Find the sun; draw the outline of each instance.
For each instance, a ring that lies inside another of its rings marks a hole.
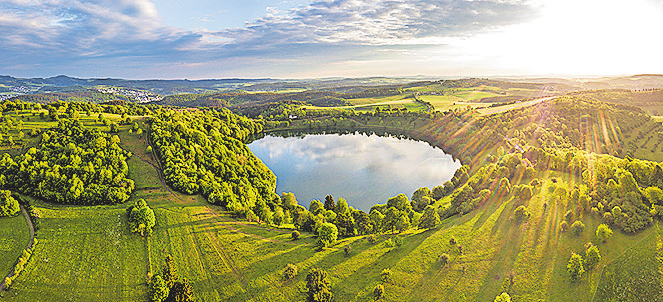
[[[531,2],[538,12],[529,22],[505,27],[471,37],[456,39],[453,44],[441,46],[437,59],[452,55],[462,54],[468,63],[480,64],[484,71],[491,72],[532,75],[613,75],[647,73],[663,73],[663,60],[660,60],[660,53],[663,43],[655,35],[658,29],[663,28],[663,6],[647,0],[617,1],[579,0],[568,0],[540,1]]]

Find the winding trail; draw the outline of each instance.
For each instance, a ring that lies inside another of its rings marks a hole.
[[[34,227],[30,218],[27,212],[21,204],[20,207],[22,213],[26,220],[29,227],[30,233],[30,238],[26,246],[26,250],[33,246],[34,241],[35,233]],[[0,284],[0,293],[5,287],[5,282],[6,278],[11,276],[14,274],[15,268],[16,267],[14,267],[7,276],[5,276]]]

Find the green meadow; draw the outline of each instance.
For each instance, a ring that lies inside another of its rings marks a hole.
[[[301,301],[306,299],[306,273],[315,267],[328,271],[335,301],[374,301],[373,288],[381,283],[385,290],[383,301],[491,301],[502,292],[508,292],[514,301],[661,301],[663,289],[663,232],[657,220],[649,227],[632,235],[613,228],[614,236],[602,243],[596,236],[596,229],[604,220],[588,211],[580,211],[575,219],[582,220],[586,227],[578,234],[562,229],[565,213],[576,208],[554,194],[557,187],[569,192],[580,183],[577,176],[559,171],[538,171],[531,177],[538,180],[530,199],[522,200],[516,195],[492,191],[483,203],[470,212],[449,217],[430,230],[411,228],[401,233],[379,234],[373,243],[368,236],[340,237],[334,244],[320,251],[315,248],[316,236],[303,231],[300,240],[291,240],[292,225],[278,227],[248,221],[206,201],[204,197],[176,192],[164,182],[160,164],[152,151],[148,152],[148,129],[144,117],[133,116],[133,120],[144,133],[129,132],[130,125],[120,126],[118,134],[122,148],[131,152],[128,178],[135,181],[135,189],[126,204],[90,206],[59,205],[26,197],[40,214],[41,229],[36,233],[39,243],[25,269],[0,301],[147,301],[150,276],[159,273],[167,255],[173,255],[179,276],[189,279],[198,301]],[[28,241],[28,229],[24,217],[0,218],[0,273],[8,273]],[[623,143],[638,147],[631,149],[634,157],[662,161],[663,137],[649,131],[661,125],[658,118],[628,130]],[[460,89],[451,95],[421,95],[422,100],[432,103],[436,110],[486,107],[486,103],[476,103],[482,98],[499,95],[492,92]],[[352,117],[356,127],[413,131],[427,126],[425,118],[396,116]],[[142,237],[130,231],[126,207],[143,198],[154,211],[157,223],[151,236]],[[24,138],[15,146],[5,146],[1,151],[16,155],[37,144],[39,138],[26,135],[31,129],[52,127],[56,124],[26,112],[4,114],[23,121]],[[571,253],[584,254],[588,244],[598,246],[602,257],[597,266],[586,271],[578,281],[572,282],[566,268]],[[401,96],[356,100],[356,104],[346,108],[373,110],[377,105],[423,112],[426,106]],[[480,109],[478,113],[485,116],[534,105],[541,99],[504,106]],[[84,126],[108,132],[108,127],[97,121],[97,116],[80,116]],[[284,280],[283,271],[287,264],[295,264],[300,272],[291,280]],[[514,217],[515,209],[522,205],[531,215],[521,222]],[[453,198],[448,195],[436,202],[435,207],[448,207]],[[390,280],[380,280],[383,269],[391,269]],[[486,146],[486,155],[496,154],[497,146]],[[121,115],[103,114],[107,119],[118,121]],[[467,128],[464,124],[454,134],[454,140]],[[431,124],[439,132],[445,131],[444,125]],[[291,127],[304,126],[304,121],[293,121]],[[443,254],[449,255],[448,264],[440,261]],[[9,135],[18,137],[18,130],[9,130]],[[586,194],[587,187],[582,184],[579,190]],[[478,159],[482,165],[489,159]]]

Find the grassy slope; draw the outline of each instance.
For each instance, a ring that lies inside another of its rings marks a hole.
[[[338,301],[372,301],[372,288],[380,283],[379,273],[385,268],[392,268],[393,280],[385,285],[387,301],[489,301],[507,287],[515,301],[575,301],[579,297],[596,296],[594,301],[602,301],[620,292],[619,300],[631,300],[637,296],[653,301],[661,292],[659,265],[654,255],[662,243],[657,225],[637,235],[625,235],[618,232],[605,244],[596,242],[594,232],[599,222],[595,217],[582,217],[587,227],[581,237],[560,232],[559,225],[567,206],[550,197],[551,176],[559,180],[558,185],[569,187],[570,177],[558,174],[538,176],[545,180],[527,206],[532,215],[526,223],[517,224],[510,218],[519,201],[495,196],[486,204],[465,216],[446,219],[438,229],[428,231],[412,230],[402,234],[406,242],[400,247],[390,247],[384,241],[396,235],[382,235],[376,244],[368,243],[364,237],[349,238],[322,252],[315,252],[312,246],[314,239],[307,234],[299,241],[290,241],[288,230],[270,229],[235,220],[219,209],[209,205],[200,197],[173,193],[162,187],[156,170],[148,163],[157,164],[145,151],[146,141],[128,133],[125,126],[120,134],[124,146],[136,155],[128,163],[137,188],[133,201],[143,197],[155,210],[158,223],[153,236],[147,240],[129,233],[124,210],[127,205],[86,207],[54,205],[36,202],[44,218],[38,235],[40,242],[33,259],[4,300],[10,301],[95,300],[135,301],[145,299],[147,293],[146,280],[148,272],[157,272],[167,254],[174,254],[180,275],[190,280],[200,301],[283,301],[302,300],[306,272],[313,267],[322,267],[330,273],[333,289]],[[598,266],[576,283],[570,283],[565,267],[571,251],[582,253],[586,242],[598,243],[603,259]],[[283,282],[280,275],[287,263],[297,264],[300,273],[293,281]],[[451,255],[451,264],[442,268],[438,259],[443,252]],[[464,248],[463,254],[448,242],[453,235]],[[505,279],[512,270],[515,274],[514,284],[510,285]],[[342,250],[348,244],[353,249],[347,258]],[[543,212],[543,202],[550,204]]]
[[[28,226],[24,216],[19,211],[19,215],[14,217],[4,217],[0,218],[0,278],[3,278],[10,272],[18,258],[27,244],[30,236]]]

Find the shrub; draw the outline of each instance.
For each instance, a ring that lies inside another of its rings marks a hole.
[[[384,286],[381,284],[379,284],[375,286],[373,292],[375,300],[378,300],[384,297]]]
[[[525,220],[529,218],[530,214],[527,210],[527,208],[523,205],[521,205],[517,207],[514,212],[514,217],[515,219],[518,223]]]
[[[166,284],[163,278],[158,274],[152,276],[151,281],[149,286],[150,290],[150,300],[154,302],[161,302],[167,299],[169,293],[169,289]]]
[[[504,292],[494,298],[494,302],[510,302],[512,301],[510,296],[508,293]]]
[[[370,243],[375,243],[379,240],[378,239],[377,235],[373,234],[372,234],[368,236],[367,237],[367,241]]]
[[[298,240],[300,237],[300,232],[296,230],[294,230],[291,232],[291,236],[293,240]]]
[[[566,221],[562,221],[561,225],[560,223],[560,228],[562,232],[566,232],[568,229],[568,223]]]
[[[284,280],[289,280],[294,278],[298,273],[298,269],[296,265],[292,264],[287,264],[283,274]]]
[[[338,235],[338,231],[337,227],[333,224],[329,223],[323,223],[318,229],[318,237],[316,242],[316,246],[320,249],[322,249],[328,246],[333,244],[336,240]]]
[[[400,236],[398,236],[394,238],[394,241],[395,245],[399,247],[403,245],[404,241],[404,238]]]
[[[606,242],[613,234],[613,232],[608,225],[604,224],[600,224],[597,228],[596,233],[597,238],[603,242]]]
[[[567,264],[567,270],[573,282],[579,279],[585,271],[585,270],[583,266],[583,260],[581,256],[573,252]]]
[[[581,222],[583,221],[577,220],[572,224],[571,228],[572,232],[577,236],[579,236],[583,232],[585,227],[584,223]]]
[[[383,269],[380,275],[381,281],[385,283],[386,283],[390,282],[392,274],[391,270],[388,268],[384,268],[386,269]]]
[[[326,271],[320,269],[314,268],[307,274],[306,279],[306,287],[308,290],[308,294],[307,301],[329,302],[333,300],[333,295],[331,291],[331,283],[329,279]]]
[[[448,264],[450,260],[450,256],[446,253],[443,253],[440,257],[440,262],[442,267],[444,267]]]
[[[585,262],[587,269],[591,269],[598,264],[598,263],[601,259],[601,256],[599,250],[597,246],[592,245],[586,250],[585,255]]]
[[[451,237],[449,240],[449,244],[451,245],[455,245],[457,242],[456,238],[455,237]]]
[[[351,251],[351,247],[352,246],[348,245],[344,247],[344,250],[345,256],[349,256]]]
[[[570,222],[574,219],[574,215],[573,211],[569,210],[565,213],[564,217],[565,219],[565,221]]]

